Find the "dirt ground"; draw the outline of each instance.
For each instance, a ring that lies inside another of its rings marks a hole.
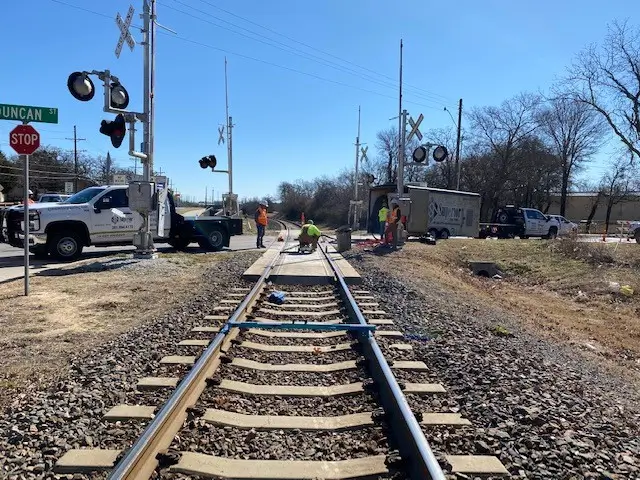
[[[161,255],[153,267],[130,263],[125,254],[95,261],[89,260],[56,269],[53,275],[31,277],[31,296],[23,297],[23,284],[21,280],[1,285],[0,294],[0,409],[16,391],[53,380],[72,354],[92,347],[104,340],[169,310],[170,304],[186,299],[204,283],[203,274],[206,269],[227,256],[217,255],[173,253]]]
[[[617,366],[631,367],[636,377],[640,378],[640,246],[636,244],[592,244],[561,240],[552,242],[508,240],[451,240],[438,242],[435,246],[409,242],[400,251],[383,256],[384,261],[376,261],[376,265],[396,275],[411,277],[412,283],[420,285],[422,279],[434,280],[478,304],[490,304],[515,314],[521,319],[524,326],[546,337],[573,344],[582,351],[613,361]],[[469,261],[494,261],[504,273],[503,279],[482,278],[472,275],[468,265]],[[630,297],[616,291],[617,287],[609,282],[632,286],[634,292]],[[496,324],[496,331],[509,334],[501,325]]]

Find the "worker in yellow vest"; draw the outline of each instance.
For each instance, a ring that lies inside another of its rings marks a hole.
[[[263,243],[263,240],[265,233],[268,221],[267,210],[268,205],[266,201],[261,201],[255,213],[255,218],[257,233],[256,248],[266,248]]]
[[[389,212],[386,201],[383,201],[382,207],[380,209],[378,213],[379,229],[380,234],[382,239],[384,240],[385,230],[386,232],[386,226],[387,216]]]
[[[300,249],[305,246],[311,245],[312,252],[316,250],[319,239],[321,236],[321,232],[312,220],[308,220],[302,227],[301,232],[298,238],[299,242],[299,247]]]

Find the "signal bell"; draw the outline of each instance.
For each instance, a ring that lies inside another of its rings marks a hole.
[[[93,82],[87,74],[83,72],[74,72],[68,77],[67,86],[69,91],[73,97],[80,101],[89,101],[94,97],[95,89]]]
[[[124,116],[122,114],[118,114],[114,121],[102,120],[100,130],[99,128],[100,133],[109,136],[112,144],[114,148],[119,148],[121,145],[126,134],[126,128]]]
[[[208,155],[210,156],[205,156],[200,159],[199,162],[201,169],[205,169],[210,167],[213,171],[217,164],[217,160],[215,156],[216,155]]]

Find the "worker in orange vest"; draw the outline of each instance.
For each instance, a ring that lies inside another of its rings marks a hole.
[[[268,204],[266,201],[262,201],[259,205],[255,213],[255,218],[257,233],[257,239],[256,248],[266,248],[263,243],[263,239],[268,221],[267,212]]]
[[[398,239],[398,225],[401,219],[401,213],[400,209],[396,200],[391,201],[392,209],[387,214],[387,233],[391,234],[392,241],[392,245],[393,249],[397,249]]]

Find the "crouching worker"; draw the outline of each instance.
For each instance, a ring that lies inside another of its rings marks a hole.
[[[315,226],[312,220],[308,220],[308,222],[303,225],[301,232],[299,236],[299,246],[300,248],[311,245],[312,251],[315,251],[321,234],[320,230]]]

